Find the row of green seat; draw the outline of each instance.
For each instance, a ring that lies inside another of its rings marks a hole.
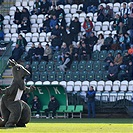
[[[106,71],[91,71],[89,72],[85,71],[79,72],[81,71],[77,71],[71,72],[73,71],[67,71],[66,73],[62,72],[56,72],[54,71],[50,72],[44,71],[46,72],[40,72],[42,73],[36,72],[32,74],[32,79],[34,82],[39,81],[63,81],[63,80],[68,81],[80,81],[78,80],[82,81],[86,81],[86,80],[90,81],[94,80],[98,81],[102,80],[106,81],[107,79],[108,72]]]
[[[83,61],[77,62],[79,61],[73,61],[70,68],[70,71],[90,71],[95,70],[93,71],[105,70],[105,65],[107,64],[103,61],[93,61],[89,60],[91,61]],[[62,63],[61,61],[57,62],[51,61],[47,63],[44,61],[43,61],[38,64],[39,63],[35,61],[35,62],[32,63],[31,66],[33,72],[39,71],[42,72],[46,71],[50,72],[54,71],[58,72],[56,71],[60,71],[59,69],[59,65],[63,64]],[[25,62],[25,65],[29,63],[30,62]]]
[[[77,106],[71,105],[66,106],[64,105],[60,105],[59,109],[56,111],[56,116],[57,118],[62,114],[64,118],[68,118],[68,114],[71,113],[72,114],[72,118],[76,116],[80,116],[78,117],[82,118],[83,106],[84,105],[75,105]],[[42,118],[44,115],[45,109],[49,108],[48,107],[48,105],[44,105],[42,108],[41,112],[40,110],[41,116]],[[38,112],[35,111],[32,111],[32,116],[36,116],[34,115]],[[80,115],[74,115],[78,113]]]

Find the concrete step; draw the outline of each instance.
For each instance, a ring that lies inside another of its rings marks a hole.
[[[12,81],[12,79],[10,78],[6,78],[8,79],[0,79],[0,85],[10,85]]]

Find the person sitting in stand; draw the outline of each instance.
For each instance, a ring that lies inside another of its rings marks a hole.
[[[17,7],[15,12],[14,19],[14,23],[18,25],[21,24],[21,13],[19,9]]]
[[[18,44],[16,44],[16,45],[12,52],[12,57],[11,55],[10,59],[14,59],[16,61],[20,60],[21,57],[23,53],[22,49],[20,48]]]
[[[32,57],[32,61],[39,61],[40,62],[41,61],[44,54],[44,49],[41,44],[38,44],[38,46],[35,51],[35,55],[33,56]]]
[[[34,42],[28,52],[28,54],[25,58],[26,61],[28,61],[32,62],[32,58],[35,54],[36,48]]]
[[[52,50],[49,45],[50,44],[46,44],[45,47],[44,54],[42,59],[46,61],[49,61],[52,57]]]
[[[37,95],[35,95],[31,103],[32,107],[31,106],[31,111],[36,111],[36,116],[40,116],[41,103]]]
[[[47,119],[50,117],[48,115],[50,114],[48,114],[51,110],[52,112],[52,118],[53,120],[56,114],[56,111],[59,107],[59,103],[57,99],[52,95],[50,99],[50,101],[48,105],[48,109],[45,109],[45,114]]]
[[[59,66],[60,71],[64,71],[65,73],[66,69],[70,69],[70,68],[72,61],[71,56],[69,52],[67,52],[64,57],[64,61],[62,65]]]
[[[118,75],[118,65],[115,65],[114,62],[110,62],[110,64],[108,70],[108,75],[107,76],[108,80],[115,81],[117,79]]]

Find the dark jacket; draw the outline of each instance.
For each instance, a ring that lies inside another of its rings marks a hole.
[[[113,65],[115,66],[109,66],[108,72],[110,73],[108,74],[118,74],[118,65]]]
[[[74,34],[78,34],[81,30],[81,25],[79,21],[78,22],[72,21],[70,25],[70,32]]]
[[[44,52],[44,48],[42,46],[41,48],[37,47],[35,51],[35,55],[39,55],[43,56]]]
[[[94,102],[95,100],[95,91],[93,89],[92,91],[88,91],[86,95],[87,99],[88,97],[88,102]]]
[[[59,101],[58,103],[57,99],[53,99],[55,100],[51,100],[48,105],[48,108],[51,109],[58,109],[59,107]]]
[[[32,105],[32,109],[40,109],[41,108],[41,104],[39,100],[35,101],[34,98],[31,103]]]

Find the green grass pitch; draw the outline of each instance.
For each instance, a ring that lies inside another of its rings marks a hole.
[[[104,119],[100,118],[90,119],[84,118],[80,119],[78,118],[70,119],[72,118],[66,119],[60,119],[62,118],[56,119],[46,119],[42,118],[38,119],[32,118],[30,122],[31,123],[28,123],[26,128],[0,128],[0,133],[133,133],[133,121],[132,119],[128,119],[122,118],[124,119],[119,119],[111,118],[113,119],[107,118]]]

